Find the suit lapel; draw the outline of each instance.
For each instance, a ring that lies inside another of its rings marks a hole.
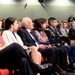
[[[27,30],[26,29],[26,34],[28,38],[29,36],[29,39],[34,41],[35,42]],[[33,33],[33,35],[34,35],[34,34]]]
[[[32,29],[32,32],[38,42],[40,43],[39,39],[38,39],[36,34]]]

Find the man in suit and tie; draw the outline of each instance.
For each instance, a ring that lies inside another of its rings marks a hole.
[[[22,22],[21,23],[22,23],[22,28],[19,29],[18,34],[21,38],[24,44],[28,46],[37,46],[38,51],[41,52],[42,56],[45,58],[47,58],[47,62],[52,63],[54,68],[56,64],[59,64],[60,67],[60,64],[58,63],[59,62],[59,57],[58,57],[58,50],[54,48],[50,48],[49,46],[40,43],[34,31],[32,30],[34,27],[33,27],[33,23],[32,20],[30,18],[26,17],[22,19]],[[65,54],[64,55],[66,56]],[[36,40],[37,40],[37,41]],[[38,42],[37,42],[38,41]],[[66,59],[66,58],[65,58]],[[66,61],[66,60],[65,60]]]

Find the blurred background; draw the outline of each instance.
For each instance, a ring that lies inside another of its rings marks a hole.
[[[39,18],[40,17],[48,19],[50,17],[54,17],[58,19],[56,20],[67,20],[70,15],[73,14],[75,18],[75,0],[0,0],[0,17],[5,18],[10,17],[8,16],[12,16],[20,19],[27,16],[33,19]]]

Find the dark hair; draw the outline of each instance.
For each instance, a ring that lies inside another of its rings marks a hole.
[[[16,18],[12,17],[8,17],[5,21],[5,29],[8,30],[11,26],[11,24],[14,24],[15,20],[18,20]]]
[[[42,30],[41,25],[42,24],[46,23],[46,19],[42,18],[38,18],[40,19],[35,19],[34,22],[34,29],[40,31]]]
[[[61,22],[64,23],[68,23],[66,22]]]
[[[56,20],[56,18],[52,17],[51,16],[48,20],[48,24],[50,25],[50,22]]]

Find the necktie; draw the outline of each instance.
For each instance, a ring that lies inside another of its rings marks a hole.
[[[40,44],[40,43],[35,37],[32,32],[30,32],[34,41],[38,44]]]
[[[15,33],[16,32],[12,32],[15,38],[17,39]]]
[[[56,28],[54,28],[54,30],[60,37],[60,34]]]
[[[66,27],[65,30],[66,34],[68,34],[67,31]]]

